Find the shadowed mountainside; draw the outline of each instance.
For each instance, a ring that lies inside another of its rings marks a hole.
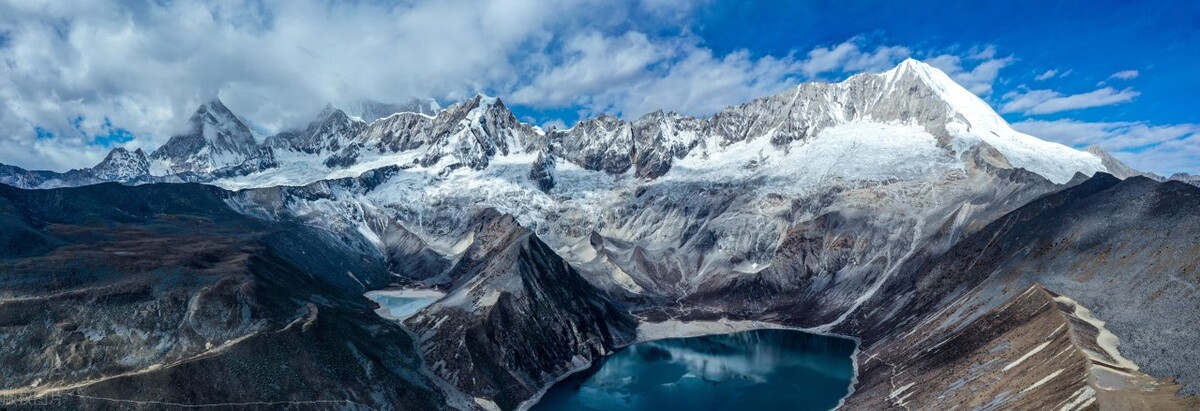
[[[365,289],[382,287],[390,281],[382,262],[342,248],[324,232],[297,224],[266,222],[238,214],[224,204],[231,193],[214,187],[198,185],[151,185],[136,187],[104,184],[72,189],[28,191],[0,185],[0,344],[7,348],[0,355],[4,370],[0,395],[7,404],[43,395],[42,403],[72,408],[109,409],[118,405],[155,408],[140,401],[193,404],[253,402],[354,405],[424,409],[441,407],[445,399],[424,374],[410,337],[398,327],[372,314],[373,304],[360,295]]]

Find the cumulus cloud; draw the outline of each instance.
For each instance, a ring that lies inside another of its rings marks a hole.
[[[497,0],[435,0],[330,2],[322,0],[204,0],[193,2],[149,2],[0,0],[0,145],[0,163],[58,170],[95,165],[113,145],[152,150],[185,127],[187,118],[201,103],[218,97],[265,134],[305,123],[327,102],[342,103],[365,98],[392,102],[427,96],[450,104],[480,93],[499,95],[510,103],[542,109],[567,109],[587,116],[605,112],[631,118],[660,109],[701,116],[814,79],[836,80],[853,73],[883,71],[915,53],[906,46],[877,44],[863,36],[779,55],[756,55],[744,49],[717,53],[686,28],[699,3],[679,0]],[[941,53],[931,59],[972,91],[986,96],[1011,57],[997,57],[994,47],[982,47],[961,56]]]
[[[1145,122],[1090,122],[1068,119],[1051,121],[1037,120],[1027,120],[1011,124],[1014,128],[1027,134],[1081,148],[1098,145],[1136,169],[1167,175],[1184,170],[1194,173],[1200,170],[1200,124],[1153,125]]]
[[[1139,77],[1139,71],[1135,70],[1126,70],[1124,71],[1120,71],[1111,75],[1108,79],[1113,79],[1130,80]]]
[[[138,136],[130,144],[154,149],[183,126],[188,116],[202,102],[217,97],[268,131],[299,123],[326,102],[360,98],[395,101],[418,95],[456,101],[477,92],[502,91],[521,80],[525,66],[538,62],[536,54],[550,46],[555,34],[584,23],[601,30],[624,23],[582,15],[602,5],[596,0],[552,0],[478,2],[465,0],[416,1],[398,4],[363,2],[217,0],[201,2],[13,1],[0,1],[0,32],[6,33],[0,51],[0,99],[7,102],[0,114],[0,137],[7,148],[0,153],[0,161],[31,167],[59,169],[89,165],[107,150],[71,134],[70,119],[83,115],[87,130],[96,133],[105,118]],[[35,140],[35,126],[55,131],[55,138]],[[633,9],[639,4],[609,5],[604,7]]]
[[[986,97],[992,93],[993,86],[999,76],[1000,70],[1012,64],[1015,60],[1013,56],[996,57],[996,49],[992,46],[988,46],[979,51],[970,54],[965,58],[952,54],[942,54],[931,57],[926,60],[927,63],[944,71],[954,80],[975,94]],[[967,63],[973,64],[973,68],[968,70],[963,67]]]
[[[1043,81],[1054,77],[1058,74],[1057,70],[1052,69],[1044,72],[1036,76],[1035,79],[1039,81]]]
[[[828,47],[818,47],[809,51],[806,58],[799,65],[800,71],[809,78],[815,78],[827,73],[864,72],[878,72],[892,68],[896,62],[910,56],[912,52],[909,48],[901,46],[879,46],[872,48],[864,46],[865,40],[860,37],[856,37],[840,44]]]
[[[1119,104],[1131,101],[1141,93],[1129,88],[1118,90],[1109,86],[1089,92],[1071,95],[1065,95],[1057,91],[1043,89],[1035,90],[1015,91],[1007,93],[1003,96],[1004,103],[1000,106],[1000,111],[1004,113],[1023,113],[1029,115],[1049,114],[1053,113]]]
[[[782,90],[796,83],[792,74],[797,68],[792,59],[767,56],[755,59],[743,50],[720,56],[698,45],[699,40],[686,36],[677,39],[653,41],[643,34],[632,32],[617,36],[589,33],[566,41],[566,60],[560,64],[550,66],[535,74],[531,83],[512,92],[510,102],[537,107],[581,106],[587,114],[610,113],[632,118],[659,109],[671,110],[691,115],[709,114],[730,105]]]

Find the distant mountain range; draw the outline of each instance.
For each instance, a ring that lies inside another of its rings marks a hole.
[[[117,148],[97,167],[60,173],[1,166],[0,218],[1,255],[0,340],[21,349],[0,356],[8,367],[0,397],[27,400],[65,393],[71,407],[106,408],[112,399],[190,404],[285,402],[301,408],[514,409],[529,407],[550,383],[625,345],[648,337],[783,326],[859,339],[856,386],[844,403],[847,408],[988,409],[1194,408],[1200,370],[1200,335],[1190,321],[1200,306],[1193,294],[1200,280],[1200,189],[1189,175],[1166,179],[1132,169],[1098,148],[1081,151],[1015,131],[983,101],[928,64],[909,59],[885,73],[856,75],[840,83],[808,83],[700,118],[658,111],[631,121],[605,116],[583,120],[566,129],[543,129],[519,121],[500,99],[481,96],[444,108],[419,99],[399,106],[374,103],[328,106],[307,126],[260,139],[219,100],[202,105],[190,119],[191,129],[149,154]],[[436,288],[447,295],[402,321],[383,321],[362,293],[391,286]]]

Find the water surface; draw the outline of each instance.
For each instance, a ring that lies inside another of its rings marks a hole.
[[[653,341],[632,345],[600,361],[588,370],[567,378],[550,388],[532,410],[643,410],[662,411],[687,410],[830,410],[848,393],[853,373],[853,354],[856,344],[851,340],[787,330],[756,330],[730,334]]]
[[[390,290],[383,290],[369,291],[363,295],[379,304],[380,308],[376,310],[377,314],[385,318],[393,320],[401,320],[412,315],[443,297],[445,293],[436,290],[426,289],[394,289]]]

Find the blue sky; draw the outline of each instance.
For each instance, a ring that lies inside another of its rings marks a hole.
[[[76,2],[0,0],[0,125],[0,162],[34,168],[64,169],[94,164],[113,146],[155,148],[181,129],[197,105],[216,96],[267,132],[304,124],[322,105],[366,98],[390,102],[429,96],[449,105],[477,93],[501,96],[521,118],[541,125],[566,125],[583,116],[605,113],[631,118],[659,109],[702,115],[807,81],[836,81],[854,73],[882,71],[909,56],[937,66],[997,108],[1018,130],[1078,147],[1099,145],[1135,167],[1163,174],[1181,171],[1200,173],[1200,80],[1200,2],[1008,1],[1004,2],[894,1],[691,2],[674,0],[509,0],[482,2],[472,0],[332,1],[216,0],[185,2],[80,0]]]
[[[914,2],[823,1],[819,2],[790,2],[785,6],[758,3],[747,6],[730,3],[715,3],[703,9],[694,27],[710,48],[722,52],[747,47],[757,53],[777,54],[840,41],[863,34],[878,42],[907,45],[919,54],[983,44],[995,45],[1003,54],[1011,54],[1017,59],[1004,70],[996,88],[1000,94],[1018,89],[1021,85],[1052,88],[1067,93],[1089,92],[1113,73],[1137,69],[1139,78],[1114,86],[1133,87],[1141,93],[1136,104],[1120,105],[1046,117],[1063,118],[1076,114],[1094,120],[1151,120],[1163,123],[1195,122],[1200,93],[1200,58],[1200,3],[1187,1],[1163,2],[1096,1]],[[1072,74],[1038,82],[1035,77],[1051,69]],[[1010,121],[1022,118],[1016,115],[1009,115]]]

